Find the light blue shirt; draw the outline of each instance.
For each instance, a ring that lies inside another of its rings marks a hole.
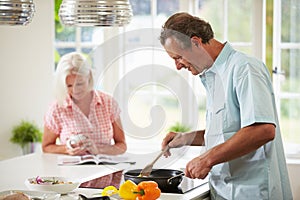
[[[248,126],[254,123],[271,123],[276,125],[276,135],[274,140],[264,145],[255,151],[229,162],[219,164],[213,167],[209,175],[210,179],[211,193],[212,199],[249,200],[263,199],[276,200],[290,200],[292,197],[280,131],[271,80],[269,72],[264,64],[256,59],[236,51],[227,42],[213,65],[213,66],[200,76],[201,80],[207,91],[207,104],[205,142],[207,148],[209,149],[227,140],[243,127]]]

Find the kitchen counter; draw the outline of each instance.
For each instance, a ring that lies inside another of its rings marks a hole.
[[[27,178],[39,176],[62,176],[75,181],[83,182],[107,175],[120,170],[125,170],[133,168],[139,168],[149,162],[149,158],[151,155],[146,156],[144,155],[135,155],[137,160],[139,160],[136,165],[132,165],[125,163],[121,163],[113,166],[97,165],[93,165],[61,166],[57,165],[57,154],[34,153],[6,160],[0,161],[0,172],[1,174],[0,191],[13,190],[28,190],[24,183]],[[162,193],[160,199],[164,200],[173,199],[183,200],[192,199],[206,199],[209,195],[209,187],[206,180],[203,180],[203,184],[183,194]],[[78,188],[68,195],[62,195],[61,199],[77,199],[77,194],[81,193],[90,196],[96,193],[101,193],[101,189],[94,189]],[[163,165],[169,168],[177,168],[184,167],[188,159],[180,157],[167,165],[163,162],[157,164],[158,166]]]

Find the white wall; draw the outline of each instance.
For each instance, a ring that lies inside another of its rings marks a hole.
[[[0,26],[0,89],[1,93],[0,102],[0,160],[16,156],[21,155],[21,151],[20,147],[10,142],[11,132],[13,126],[17,124],[23,119],[34,121],[42,128],[43,122],[43,116],[52,97],[51,89],[52,85],[52,81],[54,49],[53,45],[54,37],[54,24],[53,20],[54,12],[54,1],[44,0],[34,0],[36,11],[32,22],[26,26]]]
[[[300,178],[299,180],[300,174],[300,159],[287,159],[288,167],[290,182],[292,188],[292,192],[293,194],[294,200],[300,200]]]

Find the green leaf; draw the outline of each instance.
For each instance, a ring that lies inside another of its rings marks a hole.
[[[191,129],[190,127],[180,123],[181,122],[177,122],[169,128],[168,131],[173,132],[186,132],[191,130]]]
[[[22,147],[24,147],[27,143],[34,142],[41,142],[43,133],[41,131],[34,123],[22,120],[20,124],[13,127],[12,133],[12,137],[10,139],[11,142],[17,144],[18,144]]]

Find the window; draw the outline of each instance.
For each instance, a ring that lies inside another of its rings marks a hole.
[[[257,1],[247,0],[243,1],[235,0],[193,0],[189,1],[179,0],[130,0],[134,15],[130,24],[124,27],[117,28],[107,27],[84,28],[64,27],[56,19],[56,53],[57,57],[71,51],[78,51],[89,54],[96,67],[97,87],[112,94],[118,101],[122,110],[122,121],[129,143],[135,143],[137,138],[139,143],[146,146],[151,145],[150,151],[159,150],[160,142],[169,127],[178,121],[194,129],[205,127],[205,92],[199,78],[193,76],[187,71],[178,72],[175,68],[174,63],[161,46],[158,39],[161,27],[170,15],[178,11],[184,11],[198,15],[211,23],[217,39],[224,42],[229,41],[235,48],[263,59],[263,37],[264,29],[261,20],[263,13],[263,1]],[[129,145],[129,151],[134,149],[136,145]]]
[[[274,0],[274,31],[273,42],[274,46],[273,55],[273,77],[275,92],[277,100],[278,111],[281,125],[281,129],[286,149],[287,156],[299,156],[300,152],[300,128],[298,124],[300,117],[300,62],[299,58],[300,54],[300,37],[299,33],[300,27],[299,20],[300,22],[300,11],[299,2],[296,0]]]
[[[62,0],[55,0],[55,67],[58,62],[61,56],[67,53],[75,51],[81,52],[88,55],[93,49],[104,41],[104,33],[105,29],[101,28],[93,27],[83,27],[81,28],[77,27],[73,27],[63,26],[60,22],[58,14],[60,4],[62,3]]]
[[[260,59],[263,59],[264,53],[264,45],[263,41],[264,33],[264,17],[264,11],[263,9],[264,5],[264,1],[259,1],[247,0],[243,1],[235,0],[198,0],[198,6],[196,10],[197,15],[207,20],[212,26],[215,33],[215,37],[220,41],[228,41],[237,49],[243,52],[254,56]],[[216,9],[218,10],[216,13]]]

